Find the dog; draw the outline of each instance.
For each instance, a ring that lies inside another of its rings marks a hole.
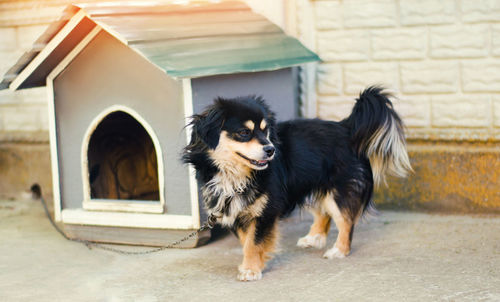
[[[334,245],[324,253],[324,258],[343,258],[349,254],[355,224],[363,214],[373,207],[372,196],[374,187],[384,181],[386,173],[404,178],[412,170],[407,152],[402,120],[395,111],[390,100],[392,96],[381,87],[373,86],[362,91],[357,99],[350,116],[339,122],[316,119],[298,119],[277,123],[275,115],[261,97],[252,96],[230,99],[218,98],[203,113],[192,115],[190,143],[183,150],[183,161],[194,166],[207,212],[217,218],[217,223],[229,228],[236,234],[243,248],[243,260],[239,268],[238,279],[242,281],[260,280],[266,263],[274,249],[278,238],[277,223],[279,219],[287,216],[298,206],[308,208],[315,217],[308,234],[298,240],[297,245],[303,247],[324,248],[332,217],[338,231],[338,236]]]

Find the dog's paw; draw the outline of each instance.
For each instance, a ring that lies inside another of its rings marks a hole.
[[[260,280],[262,277],[262,272],[260,271],[256,271],[249,269],[245,269],[239,268],[239,273],[237,277],[239,281],[253,281]]]
[[[336,247],[333,247],[325,252],[323,256],[323,258],[329,259],[338,258],[345,258],[349,253],[350,252],[345,253],[341,251]]]
[[[326,243],[326,235],[322,234],[317,234],[315,235],[307,235],[299,239],[297,243],[297,246],[305,248],[312,247],[317,249],[321,249],[325,247]]]

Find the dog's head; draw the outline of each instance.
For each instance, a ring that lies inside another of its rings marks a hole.
[[[193,116],[193,128],[190,146],[203,144],[212,160],[220,168],[227,166],[235,166],[243,165],[255,170],[262,170],[267,168],[270,161],[274,158],[276,137],[275,132],[275,119],[273,113],[261,98],[251,96],[232,99],[219,98],[201,114]]]

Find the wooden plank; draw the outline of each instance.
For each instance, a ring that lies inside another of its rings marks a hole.
[[[56,76],[66,68],[66,67],[76,56],[97,34],[102,29],[96,27],[65,57],[46,78],[46,82],[48,102],[48,108],[49,130],[50,138],[51,160],[53,183],[54,215],[56,221],[61,221],[61,213],[62,209],[60,187],[59,163],[58,150],[57,130],[55,110],[55,95],[53,82]]]
[[[60,62],[49,74],[46,78],[54,79],[66,68],[83,49],[95,38],[102,28],[98,26],[95,26],[65,57]]]
[[[194,167],[191,165],[188,166],[189,172],[189,182],[191,202],[191,211],[193,219],[193,224],[196,228],[200,226],[200,212],[198,196],[198,185],[196,179],[196,173]],[[191,122],[190,117],[194,114],[192,92],[191,79],[183,79],[182,82],[183,88],[183,92],[184,112],[186,119],[186,126]],[[191,127],[186,127],[186,134],[187,144],[189,144],[191,137]]]
[[[91,199],[83,201],[83,208],[86,210],[95,210],[106,211],[123,212],[146,213],[151,213],[160,214],[164,212],[164,206],[158,201],[129,200],[99,199]]]
[[[57,131],[55,111],[55,103],[53,85],[53,79],[47,77],[46,82],[47,87],[48,107],[48,118],[50,141],[49,139],[50,145],[51,164],[52,176],[53,194],[54,210],[54,217],[55,221],[61,221],[61,211],[62,207],[61,202],[61,197],[59,167],[59,160],[57,146]]]
[[[179,230],[196,229],[192,216],[188,215],[149,214],[141,213],[111,212],[89,211],[82,209],[62,209],[62,222],[66,224],[94,225],[97,226],[112,226],[121,227],[140,228],[163,229],[175,229]]]
[[[80,225],[64,224],[64,232],[71,238],[76,238],[95,242],[134,245],[147,246],[165,246],[186,236],[196,230],[169,230],[147,229],[125,228],[113,227]],[[193,248],[204,244],[209,241],[211,234],[210,229],[190,238],[176,247],[181,248]],[[131,249],[122,248],[126,251]],[[141,251],[135,248],[134,251]]]
[[[23,84],[24,82],[33,72],[56,48],[66,37],[82,20],[86,15],[84,11],[80,10],[56,35],[47,45],[19,74],[12,82],[8,88],[13,91]]]

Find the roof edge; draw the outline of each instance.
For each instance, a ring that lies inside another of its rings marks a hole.
[[[9,84],[9,90],[14,91],[20,89],[21,85],[25,83],[25,82],[35,69],[41,65],[56,48],[66,38],[68,34],[76,28],[85,17],[88,17],[84,10],[79,9],[59,31],[55,35],[47,44],[20,72]],[[69,7],[75,7],[70,5]]]

